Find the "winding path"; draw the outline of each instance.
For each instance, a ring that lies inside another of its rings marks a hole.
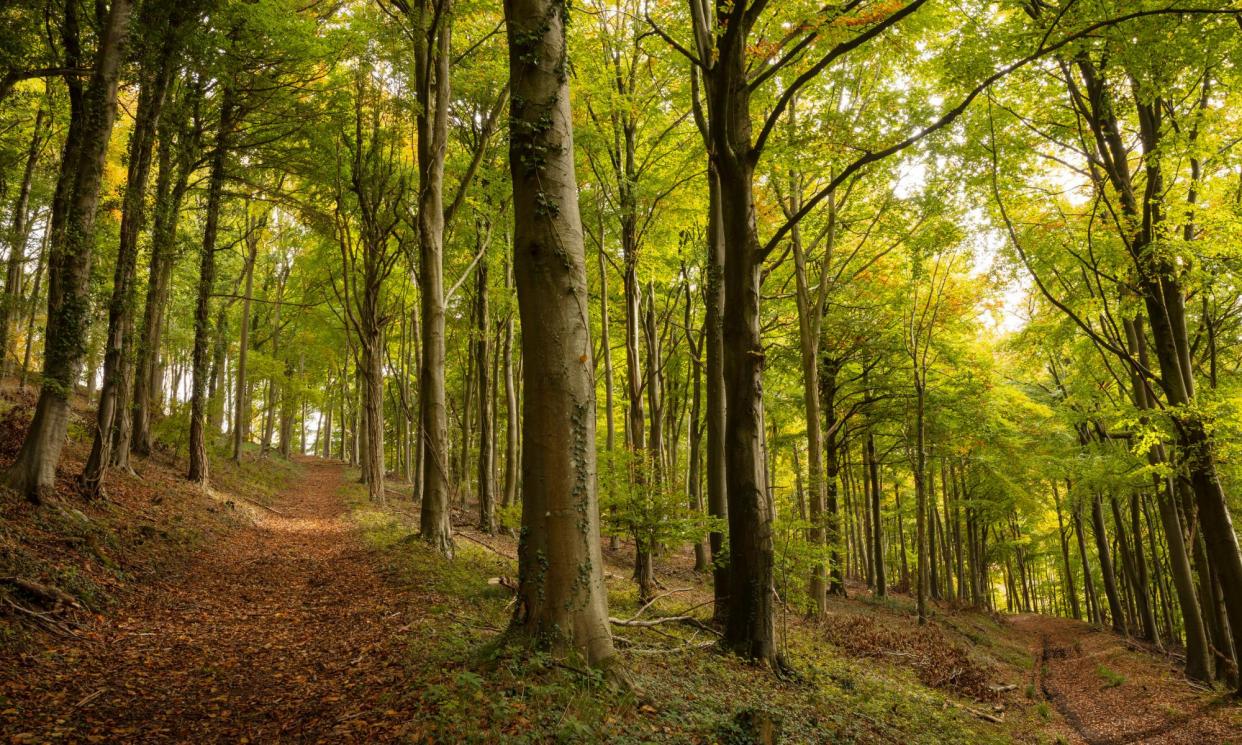
[[[1033,614],[1014,616],[1011,623],[1033,639],[1034,681],[1041,695],[1052,704],[1074,731],[1077,742],[1089,745],[1201,745],[1242,741],[1242,710],[1224,694],[1214,697],[1192,687],[1173,665],[1146,651],[1135,649],[1119,636],[1076,621]]]

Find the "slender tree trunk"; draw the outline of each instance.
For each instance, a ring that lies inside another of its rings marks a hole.
[[[929,558],[927,531],[926,443],[925,410],[925,370],[916,373],[921,376],[916,391],[916,442],[915,465],[916,508],[917,586],[917,613],[919,625],[925,625],[927,620],[927,590],[929,579],[928,563]]]
[[[506,437],[503,505],[507,507],[517,502],[519,416],[513,357],[513,342],[514,332],[513,311],[510,310],[505,321],[503,354],[504,358],[504,379],[506,410]],[[512,267],[506,267],[506,289],[512,289]]]
[[[158,158],[159,162],[151,239],[151,252],[146,296],[135,362],[132,419],[131,450],[140,455],[149,455],[152,446],[151,421],[159,405],[161,388],[160,351],[174,259],[176,235],[182,200],[187,191],[198,140],[197,134],[182,130],[178,136],[177,158],[174,158],[173,138],[170,132],[161,133]]]
[[[1093,495],[1092,504],[1092,520],[1106,597],[1108,602],[1112,626],[1117,633],[1125,635],[1127,631],[1124,612],[1121,604],[1117,586],[1116,577],[1111,559],[1100,494],[1096,491]]]
[[[1075,619],[1082,619],[1074,578],[1074,574],[1070,559],[1069,547],[1060,499],[1055,481],[1051,482],[1053,500],[1058,522],[1058,536],[1061,549],[1068,598],[1072,614]]]
[[[50,231],[45,229],[43,239],[40,246],[32,288],[28,298],[29,310],[27,317],[25,332],[25,339],[20,386],[24,390],[26,386],[27,380],[29,374],[33,344],[35,320],[37,313],[42,280],[46,264],[48,241]]]
[[[1084,592],[1088,613],[1088,620],[1097,624],[1102,622],[1098,607],[1098,599],[1095,591],[1093,578],[1089,562],[1086,541],[1078,508],[1071,508],[1071,518],[1076,538],[1083,574]],[[1070,490],[1067,483],[1067,494]]]
[[[363,442],[360,452],[363,482],[367,485],[369,498],[374,502],[385,503],[384,402],[384,343],[383,332],[378,323],[378,307],[374,316],[368,308],[363,310],[362,337],[359,341],[362,394],[362,410],[359,424]]]
[[[249,335],[252,322],[251,313],[254,274],[258,244],[258,240],[247,240],[247,253],[243,269],[244,283],[237,364],[235,379],[236,386],[235,390],[234,419],[232,430],[232,458],[235,462],[240,463],[249,428],[251,417],[251,405],[248,397],[249,391],[248,370]]]
[[[874,566],[874,583],[876,596],[883,598],[886,594],[886,579],[884,561],[883,531],[881,517],[881,490],[879,480],[879,467],[877,463],[873,433],[868,429],[864,447],[864,455],[865,467],[868,471],[871,494],[870,499],[873,532],[872,559]]]
[[[31,138],[27,151],[17,198],[12,209],[12,223],[8,237],[9,253],[7,262],[3,295],[0,299],[0,365],[6,373],[11,371],[15,359],[9,359],[10,330],[14,313],[21,305],[26,245],[29,235],[29,205],[36,167],[48,136],[46,124],[51,119],[41,100],[33,125]]]
[[[512,96],[509,158],[513,188],[515,236],[514,266],[521,318],[524,391],[522,472],[524,487],[519,564],[519,588],[512,625],[539,642],[561,650],[577,650],[594,666],[608,666],[614,658],[604,582],[596,497],[595,408],[585,261],[574,171],[565,28],[568,8],[561,0],[506,0],[504,7],[509,41]]]
[[[211,334],[210,305],[215,282],[215,253],[228,150],[236,116],[233,89],[226,85],[222,94],[221,111],[217,139],[211,161],[200,261],[200,266],[195,315],[195,331],[192,361],[192,382],[188,480],[205,485],[209,478],[209,467],[206,430],[208,369],[208,349]]]
[[[704,289],[705,321],[705,355],[706,477],[707,505],[708,515],[720,524],[727,524],[729,504],[725,474],[724,440],[726,413],[723,370],[724,343],[723,318],[724,225],[719,177],[716,166],[709,162],[708,167],[709,196],[706,277]],[[713,572],[713,619],[722,626],[729,615],[730,574],[724,532],[718,529],[709,531],[709,546]]]
[[[487,257],[483,256],[476,268],[476,324],[475,353],[479,394],[478,399],[478,438],[479,448],[477,466],[480,518],[480,528],[484,533],[491,534],[495,532],[495,508],[494,423],[492,405],[490,369],[492,353],[490,342],[490,307],[488,295],[489,290]]]
[[[700,327],[696,342],[689,343],[692,385],[690,411],[687,486],[689,505],[693,515],[700,516],[704,511],[701,474],[702,470],[703,415],[702,408],[702,390],[703,364],[702,354],[705,350],[705,327]],[[712,567],[707,545],[700,533],[694,542],[695,565],[694,572],[705,573]],[[687,337],[691,336],[693,304],[691,292],[688,281],[685,286],[684,326]]]
[[[180,27],[185,14],[181,3],[169,2],[145,9],[150,13],[163,16],[153,23],[162,35],[161,47],[144,71],[130,144],[129,161],[109,315],[101,391],[92,448],[80,480],[86,493],[99,494],[102,490],[106,468],[111,465],[127,469],[130,444],[129,394],[132,384],[133,312],[139,235],[144,226],[146,215],[146,190],[158,128],[168,91],[174,77],[181,36]]]
[[[445,555],[452,556],[449,455],[444,373],[445,365],[445,318],[443,280],[443,232],[444,226],[443,177],[450,93],[450,0],[418,0],[419,16],[426,18],[438,17],[439,26],[434,29],[419,29],[416,57],[417,95],[420,107],[417,119],[417,149],[419,172],[419,193],[417,215],[420,258],[419,286],[422,309],[422,357],[420,371],[420,424],[423,453],[423,478],[420,535]]]

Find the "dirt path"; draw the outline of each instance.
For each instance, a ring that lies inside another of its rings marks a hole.
[[[308,459],[301,479],[273,503],[279,513],[266,512],[256,527],[240,529],[204,549],[185,572],[150,587],[135,603],[100,621],[93,643],[68,641],[14,676],[0,675],[0,695],[7,697],[0,725],[13,742],[373,742],[397,739],[407,723],[390,699],[403,687],[401,636],[408,604],[378,576],[368,555],[351,532],[340,493],[342,466]]]
[[[1031,614],[1013,617],[1012,624],[1032,639],[1035,685],[1073,729],[1080,744],[1097,745],[1242,743],[1242,708],[1227,697],[1194,689],[1174,667],[1159,656],[1131,647],[1123,638],[1076,621]]]

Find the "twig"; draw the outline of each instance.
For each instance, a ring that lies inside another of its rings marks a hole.
[[[516,557],[511,556],[488,544],[480,540],[475,538],[464,532],[457,532],[456,535],[464,538],[493,552],[503,557],[512,561],[517,561]]]
[[[71,710],[75,710],[82,707],[88,703],[94,700],[104,693],[108,689],[104,688],[101,688],[86,696],[71,707]]]
[[[44,625],[50,630],[60,633],[68,637],[80,639],[80,635],[59,623],[47,617],[47,614],[38,612],[24,607],[14,602],[9,598],[5,598],[6,603],[15,609],[30,616],[40,623]]]
[[[677,588],[672,590],[659,594],[652,598],[639,608],[635,614],[629,620],[634,621],[645,612],[645,611],[659,600],[678,593],[691,591],[694,588]]]

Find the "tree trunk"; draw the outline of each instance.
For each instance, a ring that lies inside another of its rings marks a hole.
[[[209,478],[209,466],[207,446],[206,417],[208,373],[208,351],[211,333],[210,305],[215,283],[215,254],[228,151],[236,114],[233,89],[226,84],[222,96],[219,128],[214,151],[212,155],[205,214],[195,315],[195,330],[192,360],[192,382],[188,480],[205,486]]]
[[[12,370],[13,361],[9,357],[10,333],[14,312],[19,308],[21,301],[26,245],[29,235],[29,203],[36,167],[48,135],[45,123],[51,120],[42,100],[37,111],[27,152],[17,198],[12,209],[12,223],[8,237],[9,253],[7,262],[3,295],[0,299],[0,366],[6,374]]]
[[[101,31],[98,50],[87,89],[71,95],[71,118],[78,123],[68,131],[57,198],[62,208],[62,229],[53,231],[49,269],[48,320],[45,342],[43,382],[35,413],[15,462],[3,475],[4,485],[36,501],[54,488],[56,472],[67,431],[69,416],[69,400],[81,363],[89,328],[89,283],[95,221],[108,144],[116,114],[118,79],[129,31],[132,0],[113,0]],[[77,49],[77,11],[65,11],[66,39]]]
[[[875,595],[883,598],[886,594],[886,576],[884,562],[883,531],[881,517],[881,492],[879,480],[879,467],[877,463],[873,433],[868,429],[864,445],[864,467],[868,471],[870,491],[870,509],[872,528],[872,547],[871,551],[874,576]]]
[[[696,342],[690,341],[692,325],[692,311],[693,305],[690,287],[687,281],[685,289],[684,324],[690,350],[692,389],[690,408],[688,468],[687,475],[687,491],[689,498],[689,506],[694,516],[701,516],[704,511],[701,476],[702,468],[702,446],[703,434],[702,393],[703,361],[702,354],[705,349],[705,327],[700,327]],[[712,567],[707,545],[699,533],[694,542],[695,565],[694,570],[697,574],[706,572]]]
[[[507,507],[517,502],[519,416],[513,359],[513,342],[514,330],[513,311],[509,310],[505,322],[503,349],[504,363],[504,379],[506,410],[506,433],[505,456],[504,489],[503,504]],[[512,289],[512,274],[511,267],[506,268],[506,289]]]
[[[416,45],[416,92],[420,106],[417,117],[417,149],[419,176],[417,219],[420,256],[419,277],[423,339],[420,373],[420,423],[423,453],[423,476],[420,536],[449,557],[453,552],[450,519],[450,473],[444,373],[445,365],[445,315],[443,291],[443,231],[444,227],[443,176],[450,92],[450,61],[449,0],[418,0],[420,17],[431,18],[433,5],[440,25],[434,29],[419,29],[419,41]]]
[[[929,558],[926,521],[927,510],[925,404],[925,377],[926,373],[925,369],[915,373],[921,377],[916,388],[916,442],[915,465],[916,507],[917,580],[917,615],[919,625],[925,625],[927,620],[927,588],[929,579],[928,564]]]
[[[490,342],[490,315],[488,271],[488,261],[485,255],[479,261],[476,271],[476,324],[475,353],[479,394],[478,399],[478,446],[477,474],[480,516],[480,530],[488,535],[495,532],[495,503],[494,431],[495,426],[492,407],[490,368],[492,353]]]
[[[246,240],[247,253],[243,268],[244,281],[237,364],[235,379],[234,421],[232,428],[232,458],[234,462],[240,463],[248,434],[251,417],[251,407],[249,399],[248,360],[250,328],[252,324],[251,313],[254,274],[258,244],[258,240]]]
[[[592,666],[607,666],[615,658],[608,619],[596,496],[595,409],[585,260],[574,171],[566,38],[567,6],[559,0],[506,0],[504,7],[509,41],[512,96],[509,158],[513,188],[515,236],[514,266],[521,318],[524,389],[522,537],[519,546],[519,587],[513,622],[514,628],[555,649],[579,651]]]
[[[721,524],[727,524],[728,512],[724,442],[726,411],[723,370],[724,239],[724,225],[718,173],[715,164],[708,162],[709,197],[706,274],[704,290],[705,320],[705,361],[706,473],[707,509],[709,517]],[[709,546],[713,572],[713,619],[722,626],[729,615],[730,578],[728,558],[724,546],[725,536],[722,530],[711,530],[709,534]]]
[[[1051,482],[1053,500],[1058,522],[1058,536],[1061,549],[1068,598],[1073,618],[1082,619],[1077,593],[1075,587],[1074,574],[1070,559],[1069,547],[1060,499],[1055,481]]]
[[[19,384],[21,389],[25,389],[29,373],[33,344],[35,319],[37,314],[41,284],[47,259],[47,249],[50,230],[45,229],[38,256],[32,288],[28,299],[29,309],[26,322],[22,370]]]
[[[130,144],[129,161],[111,298],[109,304],[108,325],[103,372],[103,382],[96,414],[96,427],[91,451],[79,481],[87,494],[96,495],[102,492],[106,468],[111,465],[128,469],[129,442],[131,437],[128,398],[132,382],[133,312],[139,235],[145,223],[146,190],[158,126],[169,88],[176,70],[176,55],[180,47],[180,24],[185,14],[180,3],[169,2],[145,9],[163,18],[151,19],[152,31],[162,35],[162,44],[156,57],[143,65],[143,76]]]
[[[1095,492],[1092,499],[1092,520],[1106,597],[1108,602],[1112,626],[1116,632],[1123,635],[1127,633],[1125,618],[1117,587],[1116,577],[1110,555],[1100,494]]]
[[[171,131],[161,132],[158,157],[159,163],[153,217],[148,282],[142,321],[138,339],[134,378],[131,449],[140,455],[149,455],[152,446],[151,421],[160,400],[161,382],[159,356],[174,259],[177,227],[183,198],[189,187],[189,179],[197,156],[198,132],[184,128],[178,132],[175,158]]]

